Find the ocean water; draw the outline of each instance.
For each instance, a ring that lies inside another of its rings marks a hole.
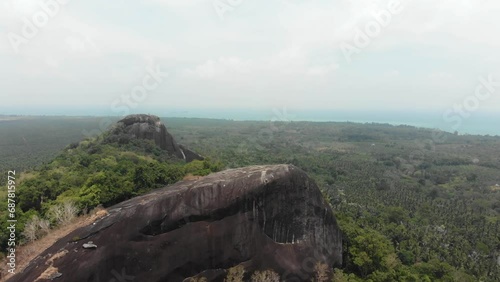
[[[179,110],[163,111],[159,116],[172,117],[184,117],[207,118],[242,120],[263,120],[286,121],[313,121],[324,122],[328,121],[343,122],[347,121],[361,123],[385,123],[395,125],[407,125],[419,127],[443,130],[449,132],[457,132],[460,134],[484,135],[500,136],[500,113],[472,113],[467,117],[463,117],[457,114],[450,118],[450,116],[444,117],[442,112],[392,112],[342,111],[330,110],[312,111],[279,109],[263,110],[203,110],[199,110]]]
[[[298,121],[317,121],[321,122],[332,121],[336,122],[379,123],[385,123],[395,125],[407,125],[435,129],[439,129],[449,132],[457,132],[461,134],[487,135],[500,136],[500,111],[496,113],[472,112],[466,117],[462,117],[457,114],[447,119],[443,116],[443,112],[435,111],[390,111],[328,110],[301,110],[281,108],[257,109],[248,109],[244,108],[234,109],[179,109],[167,108],[145,109],[137,108],[130,113],[140,113],[153,114],[163,117],[212,118],[217,119],[248,120]],[[117,115],[106,108],[68,108],[62,109],[58,108],[48,109],[35,108],[31,109],[27,108],[17,111],[7,110],[0,108],[0,114],[35,115],[94,116],[113,116]]]

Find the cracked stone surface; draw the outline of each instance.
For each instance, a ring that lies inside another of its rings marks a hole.
[[[74,231],[58,241],[38,257],[22,272],[12,277],[9,281],[34,281],[46,268],[46,258],[62,249],[70,251],[65,256],[55,261],[54,265],[63,275],[57,281],[118,281],[117,274],[124,273],[132,281],[182,281],[190,277],[204,276],[210,281],[223,281],[228,268],[241,264],[249,274],[255,270],[272,269],[279,273],[285,281],[309,281],[313,274],[312,267],[317,260],[332,266],[342,264],[342,244],[341,233],[332,212],[315,183],[300,169],[291,165],[249,166],[248,167],[223,171],[195,180],[181,182],[123,202],[108,209],[109,215],[93,223]],[[90,240],[100,248],[90,250],[81,248],[82,244]],[[72,238],[80,238],[76,243]]]

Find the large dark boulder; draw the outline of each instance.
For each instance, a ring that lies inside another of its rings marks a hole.
[[[127,116],[119,121],[117,123],[111,131],[111,138],[115,137],[119,139],[120,135],[125,135],[128,139],[135,138],[153,140],[157,146],[166,151],[170,154],[180,159],[183,159],[189,162],[193,160],[203,160],[203,157],[196,153],[177,143],[171,134],[167,130],[164,124],[161,122],[159,117],[154,115],[137,114]]]
[[[272,165],[268,166],[254,166],[223,171],[195,180],[181,182],[126,201],[109,208],[109,215],[75,231],[58,241],[38,257],[21,273],[11,278],[11,282],[34,281],[51,266],[55,276],[60,276],[53,281],[83,281],[87,282],[108,281],[181,281],[194,276],[205,277],[210,281],[223,281],[228,268],[238,265],[244,266],[248,277],[255,270],[272,269],[281,275],[283,281],[310,281],[314,271],[313,267],[318,262],[326,263],[331,267],[342,263],[342,246],[341,233],[332,212],[315,183],[303,171],[292,165]],[[88,250],[82,246],[92,240]]]

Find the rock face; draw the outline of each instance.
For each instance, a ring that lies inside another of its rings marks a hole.
[[[34,281],[50,268],[52,272],[62,274],[56,281],[84,281],[88,282],[109,281],[187,281],[191,277],[206,277],[208,281],[224,281],[228,268],[238,265],[245,267],[247,282],[253,271],[271,269],[280,274],[282,281],[309,281],[313,275],[315,262],[327,263],[330,267],[342,264],[342,244],[341,233],[331,210],[314,182],[301,170],[291,165],[273,165],[269,166],[254,166],[223,171],[195,180],[181,182],[123,202],[108,209],[108,215],[87,226],[76,230],[58,241],[39,256],[22,272],[12,277],[11,282]],[[97,248],[82,248],[90,242]]]
[[[179,144],[175,141],[172,135],[167,130],[164,124],[161,122],[159,117],[152,115],[139,114],[135,115],[130,115],[120,120],[112,131],[113,134],[125,134],[135,138],[154,140],[155,144],[161,148],[167,151],[172,155],[189,162],[193,160],[203,160],[203,157]]]

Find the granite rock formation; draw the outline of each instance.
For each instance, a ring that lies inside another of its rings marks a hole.
[[[131,138],[135,138],[153,140],[157,146],[166,151],[170,154],[180,159],[184,159],[187,163],[194,160],[203,160],[203,157],[196,153],[177,143],[171,134],[167,130],[164,124],[161,122],[159,117],[153,115],[139,114],[127,116],[119,121],[111,131],[115,135],[123,134]]]
[[[246,281],[254,270],[272,269],[278,273],[283,281],[309,281],[313,275],[313,266],[318,262],[327,263],[330,267],[342,264],[342,242],[341,233],[332,212],[315,183],[300,169],[291,165],[249,166],[248,167],[223,171],[195,180],[181,182],[126,201],[109,208],[108,215],[89,225],[76,230],[58,241],[30,263],[24,271],[12,277],[9,282],[48,281],[42,274],[50,268],[49,272],[58,277],[53,281],[83,281],[87,282],[110,281],[186,281],[190,278],[206,277],[208,281],[224,281],[228,268],[238,265],[244,266],[247,274]],[[96,248],[83,248],[84,244],[93,244]]]

